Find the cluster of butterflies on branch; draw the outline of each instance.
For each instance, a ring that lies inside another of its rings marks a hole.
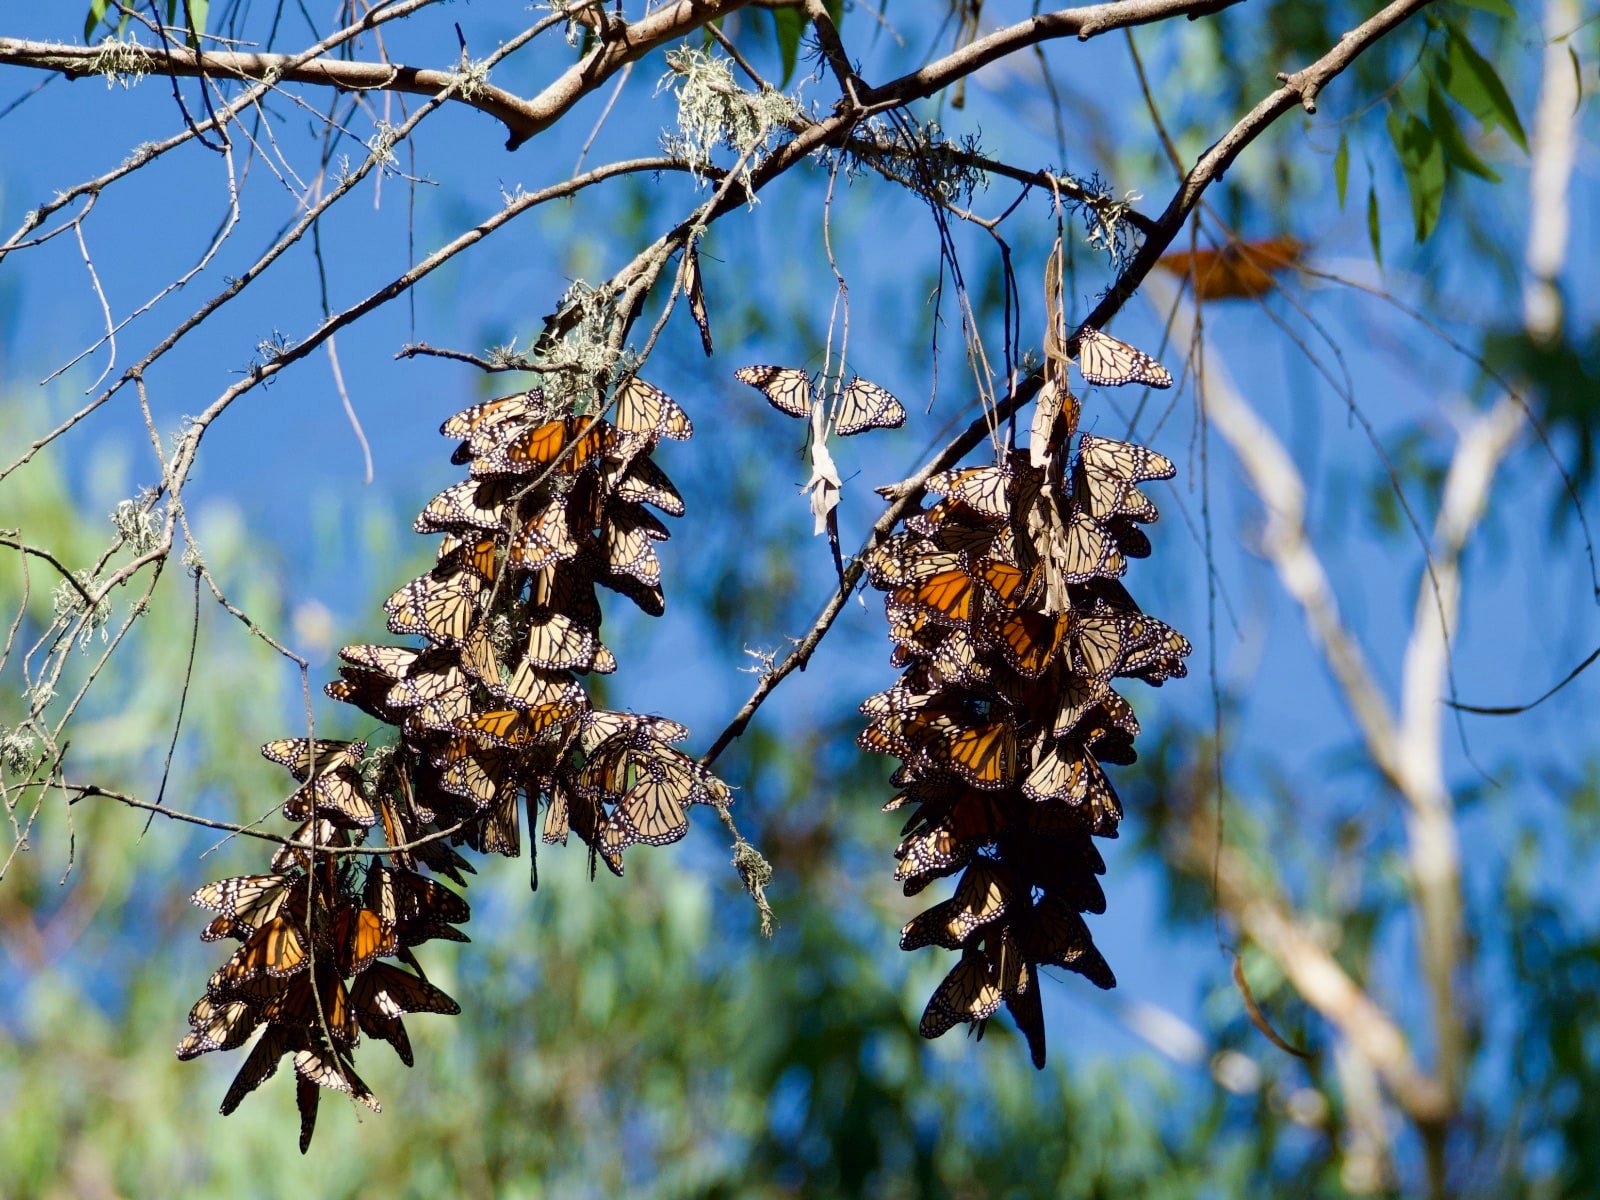
[[[619,592],[655,616],[665,608],[656,546],[669,532],[649,509],[681,516],[684,501],[651,455],[661,439],[687,440],[693,428],[684,410],[659,389],[630,376],[586,416],[554,411],[539,388],[475,405],[444,422],[440,432],[461,441],[451,461],[468,467],[468,477],[432,499],[414,522],[418,533],[443,535],[435,565],[384,603],[391,632],[422,637],[423,646],[353,645],[342,648],[340,674],[325,690],[398,731],[388,746],[293,737],[266,744],[262,754],[289,769],[298,785],[282,808],[298,826],[262,874],[222,879],[195,892],[193,902],[218,914],[201,936],[240,942],[193,1007],[179,1058],[238,1047],[264,1026],[221,1106],[226,1114],[292,1055],[304,1153],[313,1135],[320,1089],[341,1091],[376,1110],[379,1104],[352,1066],[360,1035],[388,1042],[409,1066],[413,1055],[401,1018],[408,1013],[458,1013],[457,1003],[427,979],[412,949],[432,937],[466,941],[467,902],[423,869],[461,885],[472,867],[453,847],[509,856],[521,854],[519,807],[526,806],[530,829],[543,802],[542,841],[564,844],[573,833],[617,876],[629,846],[670,844],[686,834],[690,805],[730,803],[727,786],[677,747],[689,730],[672,719],[595,708],[581,677],[615,671],[616,659],[601,642],[597,585]]]
[[[1076,431],[1079,408],[1062,378],[1049,378],[1038,396],[1029,450],[1006,447],[992,465],[946,470],[927,479],[933,500],[867,553],[864,566],[869,583],[883,591],[899,680],[860,706],[868,721],[858,745],[902,760],[891,781],[902,790],[885,807],[909,812],[898,849],[896,877],[908,896],[959,872],[955,893],[909,921],[900,932],[902,949],[940,946],[961,956],[926,1003],[919,1031],[934,1039],[962,1022],[982,1029],[1004,1004],[1042,1068],[1047,1050],[1038,981],[1043,965],[1064,967],[1107,989],[1116,982],[1081,914],[1104,912],[1103,862],[1091,839],[1116,836],[1123,809],[1101,763],[1131,764],[1139,723],[1112,681],[1132,677],[1155,685],[1185,674],[1189,640],[1141,610],[1119,581],[1130,560],[1152,552],[1140,524],[1156,521],[1157,509],[1139,485],[1174,476],[1174,464],[1153,450]],[[1080,333],[1078,368],[1090,382],[1171,385],[1171,376],[1151,357],[1095,330]]]

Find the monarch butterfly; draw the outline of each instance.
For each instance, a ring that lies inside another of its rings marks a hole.
[[[624,510],[613,514],[603,530],[602,543],[609,573],[630,576],[646,587],[655,588],[661,580],[661,566],[651,542],[659,539],[655,533],[660,524],[641,507],[635,506],[634,511]]]
[[[979,576],[1004,606],[1014,608],[1027,598],[1037,577],[1037,568],[1025,574],[1018,566],[993,558],[983,560],[979,568]]]
[[[541,416],[546,410],[546,401],[541,389],[535,388],[528,391],[495,398],[473,405],[449,418],[440,425],[440,434],[452,438],[467,438],[484,425],[494,425],[528,416]]]
[[[347,766],[317,775],[290,796],[283,805],[284,815],[291,820],[301,821],[313,816],[313,810],[324,814],[334,823],[366,828],[377,824],[378,813],[366,795],[361,776]]]
[[[1061,802],[1073,807],[1081,805],[1090,792],[1092,776],[1103,774],[1092,754],[1080,746],[1059,742],[1041,755],[1023,783],[1023,794],[1035,802]]]
[[[348,1063],[322,1045],[312,1045],[295,1052],[296,1097],[301,1119],[299,1146],[303,1155],[308,1149],[313,1135],[321,1088],[347,1093],[376,1113],[381,1111],[381,1106],[370,1090]]]
[[[896,534],[875,547],[865,557],[865,570],[874,587],[885,589],[913,582],[964,565],[965,559],[957,553],[937,550],[904,534]]]
[[[191,1030],[178,1044],[176,1052],[179,1059],[186,1061],[211,1051],[232,1049],[244,1043],[262,1020],[254,1006],[242,1000],[216,1002],[207,996],[202,996],[191,1009],[188,1017]]]
[[[504,788],[498,801],[482,811],[478,819],[465,829],[466,841],[476,852],[511,857],[520,857],[521,839],[519,815],[519,793],[515,786]]]
[[[1098,576],[1117,577],[1126,572],[1127,562],[1105,526],[1080,509],[1074,509],[1064,529],[1052,528],[1049,537],[1050,560],[1060,580],[1066,583],[1080,583]]]
[[[500,446],[488,447],[471,463],[470,474],[474,479],[494,475],[526,475],[552,468],[564,475],[577,475],[615,444],[614,428],[603,419],[588,417],[568,417],[546,422],[520,433]]]
[[[951,898],[921,913],[903,926],[900,937],[900,948],[909,951],[928,945],[936,945],[949,949],[958,949],[967,944],[978,931],[1003,917],[1009,909],[1012,889],[999,864],[979,858],[968,866],[959,885]]]
[[[497,556],[498,544],[494,537],[471,537],[464,539],[454,534],[447,534],[440,543],[434,570],[436,575],[447,576],[467,569],[485,583],[493,583],[497,573],[498,560]]]
[[[683,264],[684,278],[683,293],[688,301],[690,313],[697,326],[703,350],[708,358],[714,354],[711,328],[705,296],[697,246],[691,241],[685,255]]]
[[[295,1024],[310,1028],[320,1028],[324,1023],[337,1042],[348,1048],[358,1036],[359,1029],[348,1002],[348,992],[338,973],[319,962],[316,973],[318,984],[314,994],[312,986],[312,973],[308,972],[262,1005],[260,1013],[262,1019],[274,1025]]]
[[[853,376],[840,395],[835,420],[835,429],[840,436],[850,436],[875,428],[897,428],[904,425],[907,413],[900,402],[887,390],[858,376]]]
[[[1146,534],[1127,517],[1114,517],[1107,519],[1104,523],[1105,530],[1122,556],[1127,559],[1140,559],[1149,557],[1152,551],[1152,544]]]
[[[629,841],[597,800],[575,793],[567,792],[567,821],[571,829],[616,876],[621,877],[624,873],[622,854]]]
[[[913,896],[934,880],[951,874],[967,865],[981,847],[990,844],[1006,824],[1002,811],[991,796],[970,790],[953,804],[942,819],[904,837],[895,851],[898,864],[894,878],[903,884],[904,895]]]
[[[1114,974],[1094,944],[1089,929],[1079,914],[1056,897],[1047,895],[1034,906],[1027,919],[1018,923],[1020,949],[1028,961],[1060,966],[1081,974],[1103,990],[1115,987]]]
[[[528,601],[531,606],[547,608],[564,613],[578,623],[592,629],[598,629],[603,615],[594,591],[594,563],[590,556],[581,553],[578,559],[556,564],[531,574],[528,579]]]
[[[1252,242],[1232,241],[1217,249],[1208,248],[1167,254],[1157,260],[1156,267],[1193,281],[1197,300],[1202,301],[1258,297],[1278,286],[1274,276],[1299,263],[1306,249],[1305,245],[1293,236],[1284,235]]]
[[[423,978],[386,963],[377,962],[360,975],[350,987],[350,1004],[362,1031],[373,1039],[388,1041],[408,1068],[413,1062],[411,1046],[400,1016],[410,1013],[458,1014],[461,1008],[450,996]]]
[[[401,1061],[411,1067],[411,1041],[400,1018],[406,1013],[441,1013],[452,1017],[461,1010],[461,1006],[428,981],[388,963],[374,963],[350,985],[350,1006],[364,1034],[393,1046]]]
[[[895,604],[913,608],[925,613],[932,619],[944,624],[962,625],[970,622],[974,615],[973,604],[977,589],[976,583],[963,564],[922,578],[918,581],[901,586],[891,593],[891,598]]]
[[[489,685],[488,689],[492,694],[514,706],[537,709],[570,709],[573,714],[581,712],[587,703],[586,692],[567,671],[555,671],[539,668],[529,661],[523,661],[508,682],[496,685]],[[559,716],[555,720],[566,719]]]
[[[270,1024],[263,1035],[254,1045],[231,1084],[221,1104],[222,1115],[231,1114],[247,1095],[275,1073],[282,1057],[309,1043],[309,1031],[303,1028]]]
[[[492,745],[513,748],[523,748],[535,741],[546,729],[577,714],[582,707],[575,700],[525,709],[513,708],[470,713],[455,721],[455,727]]]
[[[413,871],[375,866],[376,877],[369,876],[367,903],[378,911],[393,911],[397,936],[402,945],[409,947],[434,937],[465,941],[467,936],[451,927],[470,919],[470,906],[463,898],[442,885]]]
[[[993,1015],[1000,1007],[1002,996],[998,978],[982,951],[969,950],[936,988],[925,1009],[919,1024],[919,1032],[925,1039],[937,1038],[958,1023],[982,1021]]]
[[[419,634],[436,643],[457,644],[464,640],[478,614],[477,600],[483,585],[474,575],[463,573],[441,580],[428,573],[403,586],[384,603],[389,631],[401,634]]]
[[[334,915],[330,935],[335,951],[335,962],[343,976],[356,975],[367,969],[379,958],[395,954],[399,948],[396,932],[396,915],[392,910],[384,914],[353,903],[342,906]]]
[[[1071,734],[1092,711],[1102,707],[1118,727],[1127,729],[1132,721],[1132,731],[1137,732],[1138,725],[1131,708],[1109,685],[1109,675],[1087,675],[1068,670],[1062,682],[1057,711],[1050,733],[1052,737],[1061,738]]]
[[[451,794],[465,798],[480,811],[495,803],[502,792],[514,786],[508,774],[514,758],[509,751],[481,746],[471,738],[463,735],[452,739],[434,763],[440,767],[439,786]]]
[[[1193,652],[1193,646],[1183,635],[1156,619],[1141,615],[1136,621],[1138,645],[1130,651],[1121,665],[1121,673],[1158,685],[1169,678],[1184,677],[1188,669],[1182,660]]]
[[[348,833],[322,816],[306,821],[293,832],[286,845],[281,846],[270,861],[270,869],[281,874],[294,869],[309,870],[312,864],[312,848],[346,847],[351,843]]]
[[[1039,677],[1055,657],[1071,624],[1068,614],[1048,615],[1024,609],[1003,614],[985,627],[985,633],[1000,651],[1003,658],[1018,674],[1030,679]]]
[[[468,479],[444,489],[428,503],[414,521],[413,528],[417,533],[426,534],[468,529],[497,530],[504,524],[504,506],[525,482],[516,479],[498,480]]]
[[[685,774],[645,770],[638,782],[623,795],[617,806],[613,819],[618,830],[627,841],[659,846],[676,842],[686,834],[688,827],[685,806],[693,792],[692,779]]]
[[[599,746],[612,738],[641,731],[657,742],[670,743],[686,740],[690,732],[689,727],[669,718],[606,710],[596,710],[584,714],[579,723],[579,748],[586,756],[592,755]]]
[[[937,688],[952,686],[970,687],[985,683],[990,677],[990,669],[981,656],[980,648],[969,632],[963,628],[943,631],[946,636],[939,640],[926,660],[925,669],[929,684]]]
[[[616,393],[612,419],[614,427],[637,444],[652,445],[662,437],[685,441],[692,436],[693,425],[685,411],[664,392],[634,375],[622,385]]]
[[[296,780],[304,782],[313,770],[319,774],[359,761],[365,756],[366,743],[362,741],[349,741],[313,740],[302,738],[288,738],[269,742],[261,748],[262,755],[271,761],[288,768]]]
[[[403,677],[417,658],[420,651],[407,647],[367,644],[357,644],[342,647],[339,652],[340,659],[354,666],[380,672],[394,679]]]
[[[281,990],[281,986],[273,986],[273,982],[284,980],[305,969],[308,963],[306,943],[301,930],[290,918],[279,916],[264,923],[213,976],[206,992],[215,1000],[230,999],[237,996],[249,999],[264,999]]]
[[[1114,386],[1137,383],[1160,389],[1171,387],[1173,380],[1169,372],[1150,355],[1086,324],[1079,331],[1079,371],[1088,383]]]
[[[597,577],[597,583],[630,599],[644,612],[652,616],[661,616],[665,610],[664,594],[659,584],[649,585],[630,574],[619,574],[609,571]]]
[[[457,721],[471,711],[472,694],[467,677],[458,664],[457,656],[448,649],[434,648],[420,657],[405,677],[394,684],[385,700],[396,710],[415,710],[415,720],[422,728],[445,731],[453,730]]]
[[[394,681],[389,676],[373,671],[342,667],[340,671],[341,677],[324,684],[324,693],[337,701],[354,705],[386,724],[398,724],[404,719],[402,714],[387,704],[387,697]]]
[[[1065,419],[1061,423],[1061,442],[1069,440],[1077,427],[1081,407],[1078,400],[1071,392],[1064,376],[1045,380],[1035,398],[1029,433],[1029,462],[1032,467],[1044,468],[1051,462],[1057,445],[1058,418],[1065,414]]]
[[[1028,986],[1020,987],[1005,997],[1005,1006],[1028,1045],[1032,1064],[1040,1071],[1046,1066],[1046,1052],[1045,1031],[1037,977],[1033,976]]]
[[[1097,516],[1125,515],[1141,521],[1156,520],[1154,505],[1134,488],[1141,482],[1171,479],[1177,471],[1171,460],[1145,447],[1086,434],[1081,437],[1075,463],[1088,488],[1091,512]]]
[[[925,485],[928,491],[957,500],[982,516],[996,518],[1008,516],[1010,512],[1008,494],[1013,475],[1008,463],[941,472],[929,477]]]
[[[202,935],[202,940],[213,941],[225,936],[247,937],[263,924],[277,915],[289,894],[289,888],[298,881],[293,876],[277,873],[265,875],[249,875],[219,880],[197,889],[191,896],[191,902],[199,907],[210,909],[221,914]]]
[[[547,612],[531,619],[525,658],[532,666],[547,670],[586,669],[594,662],[599,644],[595,634],[559,612]]]
[[[986,547],[993,539],[1001,526],[999,518],[987,517],[952,498],[945,498],[916,513],[906,520],[907,529],[934,540],[938,549],[961,550],[977,547]]]
[[[619,500],[636,503],[647,503],[672,516],[682,516],[685,511],[684,502],[669,477],[650,457],[641,455],[627,462],[608,462],[603,469],[603,478],[612,495]]]
[[[1076,912],[1104,913],[1107,901],[1096,877],[1105,873],[1105,866],[1082,810],[1061,803],[1043,802],[1022,805],[1019,813],[1026,818],[1000,849],[1018,876],[1029,879],[1035,890],[1055,895]]]
[[[753,365],[739,368],[734,372],[735,378],[762,391],[771,405],[786,415],[802,418],[808,417],[812,407],[812,378],[805,370],[765,365]]]
[[[547,505],[522,524],[512,536],[507,551],[507,562],[525,571],[538,571],[575,557],[581,548],[574,539],[566,501],[560,498],[553,498]]]
[[[921,721],[914,720],[919,758],[931,764],[949,768],[975,787],[989,789],[1006,787],[1013,780],[1017,766],[1016,728],[1008,718],[973,727],[964,727],[957,721],[941,717]]]

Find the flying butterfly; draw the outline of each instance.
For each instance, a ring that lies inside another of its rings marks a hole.
[[[1115,386],[1136,383],[1160,389],[1171,387],[1173,379],[1169,372],[1150,355],[1086,324],[1079,331],[1079,349],[1078,366],[1083,377],[1088,383]]]

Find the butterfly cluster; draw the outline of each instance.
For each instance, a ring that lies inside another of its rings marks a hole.
[[[453,847],[509,856],[521,853],[520,808],[532,826],[543,804],[542,841],[564,844],[573,833],[617,876],[629,846],[670,844],[686,834],[690,805],[729,803],[727,786],[675,746],[689,731],[672,719],[595,708],[583,680],[618,667],[599,635],[602,614],[596,587],[619,592],[653,615],[665,608],[656,545],[670,535],[651,510],[681,516],[683,500],[651,455],[661,439],[687,440],[693,428],[684,410],[658,389],[634,377],[618,386],[610,404],[588,415],[554,412],[538,389],[477,404],[445,421],[440,432],[460,440],[453,459],[469,476],[431,499],[414,523],[418,533],[442,535],[434,567],[397,590],[384,605],[390,631],[422,638],[422,645],[347,645],[327,692],[397,731],[388,746],[296,738],[268,743],[262,753],[290,771],[298,785],[283,804],[283,815],[300,824],[264,874],[221,880],[195,892],[194,903],[218,913],[202,937],[241,942],[194,1007],[179,1057],[238,1047],[265,1025],[222,1105],[226,1114],[292,1054],[305,1150],[312,1135],[321,1087],[378,1107],[350,1061],[361,1034],[390,1043],[408,1066],[412,1058],[401,1015],[459,1012],[455,1002],[427,980],[411,949],[429,938],[467,939],[455,927],[470,916],[466,901],[423,871],[463,884],[471,865]]]
[[[902,760],[892,780],[901,790],[885,809],[908,810],[895,873],[907,895],[917,895],[937,879],[960,874],[954,893],[908,922],[900,933],[903,950],[937,945],[961,955],[930,998],[919,1024],[923,1037],[936,1038],[963,1021],[979,1029],[1005,1005],[1027,1040],[1035,1066],[1045,1062],[1045,1035],[1037,977],[1045,964],[1066,968],[1107,989],[1116,982],[1081,914],[1104,912],[1103,863],[1092,839],[1116,836],[1123,808],[1102,764],[1130,764],[1139,726],[1131,707],[1111,685],[1121,677],[1157,684],[1184,675],[1191,644],[1168,625],[1143,613],[1120,581],[1130,559],[1147,556],[1152,547],[1139,526],[1157,519],[1156,509],[1139,485],[1175,474],[1170,460],[1141,447],[1084,433],[1069,461],[1072,421],[1056,421],[1049,454],[1007,449],[995,464],[941,472],[926,481],[934,500],[867,554],[868,581],[884,592],[898,682],[861,705],[868,722],[857,744]]]

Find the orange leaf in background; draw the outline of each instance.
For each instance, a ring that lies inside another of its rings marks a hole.
[[[1285,235],[1253,242],[1232,242],[1222,248],[1171,253],[1158,260],[1157,267],[1192,281],[1199,301],[1260,297],[1277,286],[1274,275],[1300,262],[1306,250],[1306,245],[1292,236]]]

